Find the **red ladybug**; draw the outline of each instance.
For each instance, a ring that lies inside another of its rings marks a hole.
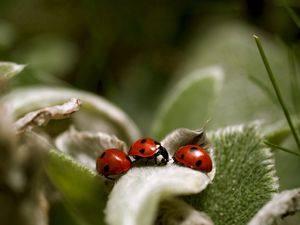
[[[150,159],[154,158],[155,164],[157,164],[157,157],[161,155],[163,157],[162,162],[166,165],[169,160],[169,156],[167,150],[158,142],[150,138],[142,138],[138,140],[137,140],[131,147],[128,154],[129,156],[133,156],[136,160],[142,159],[140,158]]]
[[[212,170],[212,161],[209,155],[205,150],[203,147],[196,145],[187,145],[179,148],[175,153],[173,158],[175,162],[177,162],[193,169],[208,173]]]
[[[109,179],[113,179],[109,177],[107,176],[113,175],[117,175],[127,171],[131,168],[131,161],[130,159],[124,152],[117,149],[106,149],[96,160],[96,168],[99,174],[103,175],[104,176]]]

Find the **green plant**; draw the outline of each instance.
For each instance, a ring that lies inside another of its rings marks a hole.
[[[151,135],[159,140],[172,156],[179,146],[200,142],[203,137],[203,126],[210,143],[207,148],[213,159],[213,171],[207,174],[170,163],[165,166],[136,166],[120,177],[115,183],[97,175],[95,168],[95,159],[104,149],[113,147],[127,151],[131,143],[142,136],[140,130],[124,112],[101,97],[85,92],[64,87],[55,87],[37,86],[15,89],[1,98],[0,139],[2,148],[0,152],[4,160],[0,167],[1,183],[6,187],[0,196],[0,201],[8,205],[7,212],[1,214],[1,221],[8,221],[13,213],[17,213],[14,223],[33,224],[46,224],[48,213],[44,204],[63,209],[58,224],[107,224],[112,225],[189,224],[228,224],[272,224],[278,220],[299,210],[300,195],[298,189],[278,194],[279,186],[272,151],[265,144],[271,133],[273,139],[284,140],[288,135],[278,138],[282,131],[282,127],[268,131],[268,125],[276,120],[277,115],[262,122],[273,102],[266,97],[260,104],[267,104],[265,108],[259,108],[262,116],[260,121],[252,121],[253,115],[245,113],[235,121],[238,125],[232,125],[233,118],[225,116],[227,112],[238,114],[245,108],[232,105],[233,100],[224,94],[229,92],[225,84],[235,81],[235,85],[243,83],[246,76],[227,74],[234,69],[230,59],[226,59],[224,65],[212,66],[194,70],[180,80],[166,96],[154,120]],[[23,67],[8,63],[0,65],[1,82],[6,85],[11,77],[19,72]],[[293,136],[297,137],[296,130],[289,113],[285,110]],[[249,82],[242,87],[250,94],[257,91]],[[246,98],[246,93],[233,93],[235,100]],[[221,124],[221,110],[227,105],[230,105]],[[25,215],[29,208],[34,212],[32,217]],[[204,56],[206,63],[215,57]],[[12,204],[12,199],[17,199],[18,204]],[[248,68],[252,68],[251,63],[246,60]],[[256,95],[262,98],[263,92]]]

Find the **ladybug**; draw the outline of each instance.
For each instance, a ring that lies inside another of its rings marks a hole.
[[[107,176],[113,175],[117,175],[127,171],[131,168],[131,160],[123,151],[116,149],[111,148],[113,149],[108,149],[103,152],[96,160],[96,168],[98,173],[104,176],[109,179],[113,179]]]
[[[131,147],[128,154],[129,156],[133,156],[135,160],[138,160],[143,158],[147,159],[147,163],[149,159],[155,158],[154,159],[155,164],[157,164],[157,157],[159,156],[163,156],[162,163],[167,164],[169,160],[169,156],[167,150],[158,142],[150,138],[142,138],[138,140],[131,146]]]
[[[187,145],[179,148],[175,153],[173,157],[174,161],[183,165],[191,168],[197,170],[208,173],[212,170],[212,161],[210,156],[203,147],[196,145]]]

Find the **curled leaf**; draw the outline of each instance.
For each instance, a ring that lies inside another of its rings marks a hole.
[[[158,205],[160,201],[174,195],[183,195],[199,193],[200,192],[207,187],[211,180],[206,174],[185,167],[181,167],[173,164],[162,167],[146,167],[134,168],[128,171],[115,185],[109,197],[105,212],[106,212],[106,222],[110,225],[149,225],[153,223],[157,212]]]
[[[187,145],[190,144],[207,145],[208,143],[208,139],[207,139],[205,131],[203,129],[193,130],[188,129],[184,128],[180,128],[175,130],[166,136],[161,142],[162,145],[168,150],[169,154],[173,155],[176,150],[181,146]]]
[[[260,209],[256,215],[252,218],[248,225],[271,225],[275,223],[278,219],[282,219],[299,211],[300,211],[300,190],[299,188],[297,189],[284,191],[274,196],[271,201],[268,202],[264,207]]]
[[[139,130],[129,117],[119,109],[101,97],[83,91],[79,91],[65,88],[58,88],[39,86],[40,87],[19,88],[7,95],[3,99],[12,110],[16,118],[20,117],[29,112],[42,108],[64,103],[71,98],[78,98],[82,102],[80,111],[72,116],[72,121],[78,129],[96,132],[102,131],[111,134],[115,134],[123,140],[129,143],[140,136]]]
[[[23,132],[31,129],[36,126],[41,126],[46,124],[51,120],[58,120],[67,118],[75,112],[79,110],[81,104],[79,100],[74,98],[72,98],[67,102],[61,105],[59,105],[48,107],[26,114],[26,115],[15,122],[15,129],[19,132]]]
[[[86,131],[78,131],[72,127],[70,129],[62,134],[56,138],[55,143],[57,148],[62,151],[70,155],[78,161],[91,169],[95,169],[95,161],[96,157],[100,155],[103,150],[110,148],[115,148],[127,152],[127,145],[122,141],[115,136],[100,132],[94,133]]]
[[[9,79],[21,72],[24,69],[25,65],[13,63],[11,62],[0,62],[0,79],[2,78]]]
[[[163,200],[160,204],[159,210],[158,211],[159,213],[155,224],[172,225],[212,225],[214,224],[210,218],[209,217],[209,216],[202,212],[200,212],[194,209],[183,201],[179,200],[180,199],[172,198],[174,199],[169,199]]]

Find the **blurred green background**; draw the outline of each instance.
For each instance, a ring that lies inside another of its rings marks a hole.
[[[116,103],[129,113],[143,129],[147,131],[147,118],[153,116],[153,111],[158,105],[168,85],[185,62],[191,60],[191,56],[188,52],[198,40],[211,29],[220,26],[227,21],[238,21],[253,25],[281,38],[288,44],[293,45],[299,41],[299,30],[287,14],[280,1],[255,0],[237,1],[230,0],[226,1],[167,0],[161,1],[111,1],[97,0],[73,1],[69,0],[61,1],[31,0],[1,0],[0,5],[0,56],[2,60],[28,64],[28,69],[14,82],[21,86],[34,83],[45,83],[49,85],[65,82],[79,88],[91,91],[104,96]],[[287,2],[295,11],[299,10],[300,4],[297,0]]]
[[[27,64],[25,71],[13,80],[13,87],[37,84],[71,86],[92,92],[105,97],[119,106],[132,117],[144,133],[150,133],[152,119],[167,92],[177,80],[195,68],[217,64],[225,67],[226,76],[233,77],[225,82],[224,94],[231,92],[217,107],[212,128],[259,119],[263,113],[273,111],[267,118],[271,121],[284,120],[277,103],[261,92],[268,94],[272,89],[267,81],[264,68],[251,35],[257,32],[266,40],[266,46],[269,51],[271,59],[286,98],[294,115],[299,115],[300,106],[298,98],[299,88],[292,80],[288,73],[298,74],[300,30],[283,7],[285,3],[299,14],[300,8],[300,1],[244,0],[218,0],[214,1],[178,0],[146,1],[129,0],[125,1],[91,0],[79,1],[13,0],[1,0],[0,5],[0,60]],[[295,173],[299,168],[299,158],[280,151],[279,160],[293,163],[283,163],[278,172],[282,181],[282,188],[290,188],[300,185],[300,179],[290,179],[289,174],[295,177]],[[239,99],[243,113],[228,108],[234,108],[236,92],[231,91],[238,86],[234,82],[239,79],[235,74],[243,74],[250,78],[244,86],[251,85],[250,89],[261,93],[253,104],[249,99],[254,99],[251,92],[247,98]],[[258,88],[253,81],[253,76],[265,84],[266,88]],[[294,89],[289,91],[294,83]],[[289,145],[294,141],[288,141]]]

